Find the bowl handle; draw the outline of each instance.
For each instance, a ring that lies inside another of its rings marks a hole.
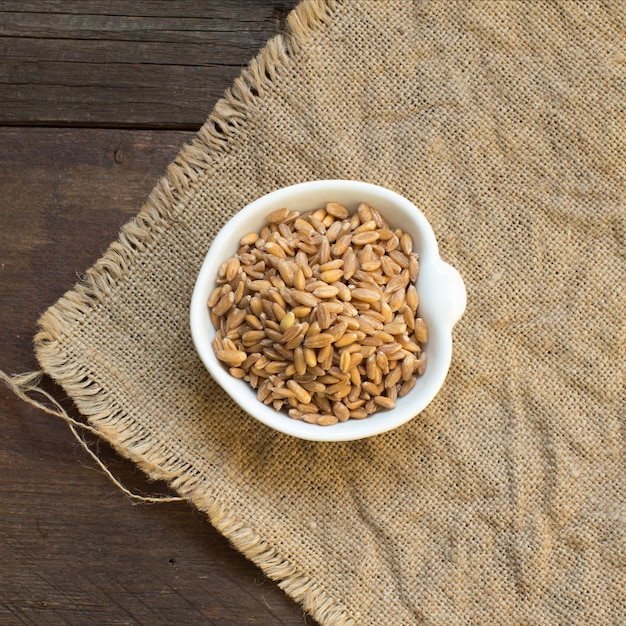
[[[450,265],[439,259],[436,264],[433,276],[436,287],[432,292],[438,300],[437,304],[439,309],[451,327],[455,325],[464,313],[467,302],[467,294],[464,282],[459,272]]]

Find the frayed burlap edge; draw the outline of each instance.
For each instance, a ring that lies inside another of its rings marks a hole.
[[[121,455],[133,461],[153,480],[165,480],[178,493],[208,515],[210,521],[240,551],[258,566],[286,592],[317,620],[330,626],[349,626],[355,623],[345,608],[307,576],[300,572],[254,531],[232,515],[225,504],[202,493],[202,478],[193,467],[150,439],[141,427],[131,421],[124,408],[116,405],[91,372],[74,364],[62,347],[68,332],[93,309],[104,303],[115,287],[117,280],[128,274],[134,259],[155,242],[156,235],[181,213],[186,197],[200,187],[205,179],[203,171],[229,149],[245,125],[249,108],[271,90],[282,70],[297,62],[298,53],[313,33],[329,24],[345,0],[304,0],[288,15],[286,32],[271,39],[242,72],[215,107],[193,141],[184,147],[154,189],[138,215],[124,226],[118,239],[85,274],[82,281],[42,315],[39,321],[40,330],[34,340],[36,356],[44,372],[60,384],[89,422]]]

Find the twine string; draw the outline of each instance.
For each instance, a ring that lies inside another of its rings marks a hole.
[[[160,503],[184,501],[185,498],[178,496],[145,496],[134,493],[122,484],[113,474],[106,465],[90,447],[83,437],[79,434],[79,430],[86,431],[99,437],[102,437],[98,430],[88,424],[79,421],[70,416],[67,412],[54,397],[40,386],[41,379],[44,374],[42,370],[10,376],[0,369],[0,378],[5,384],[18,398],[36,408],[64,420],[77,441],[83,449],[94,461],[101,470],[120,491],[133,501],[145,503]],[[50,404],[36,400],[31,394],[38,394],[44,397]]]

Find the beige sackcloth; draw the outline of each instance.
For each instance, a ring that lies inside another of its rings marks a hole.
[[[152,477],[166,479],[244,553],[324,625],[626,624],[626,107],[626,2],[306,0],[290,15],[288,31],[269,42],[216,107],[191,145],[184,148],[141,210],[79,284],[43,315],[35,349],[42,368],[63,386],[93,427]],[[453,362],[443,389],[424,413],[396,431],[365,440],[336,444],[307,442],[274,432],[237,408],[207,374],[193,348],[188,321],[190,298],[198,269],[217,230],[246,203],[283,185],[321,178],[361,179],[391,188],[412,200],[433,224],[443,259],[460,270],[468,289],[468,310],[455,328]]]

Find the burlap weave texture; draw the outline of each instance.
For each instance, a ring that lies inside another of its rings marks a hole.
[[[626,298],[626,5],[619,2],[411,2],[407,0],[306,0],[289,18],[290,31],[269,43],[216,108],[192,145],[185,147],[141,212],[76,288],[43,315],[35,346],[43,369],[62,384],[92,425],[153,477],[165,478],[321,622],[328,625],[489,624],[626,624]],[[244,204],[280,186],[321,178],[353,178],[384,185],[408,197],[425,213],[438,237],[442,258],[460,270],[468,290],[468,309],[455,329],[453,363],[444,388],[424,413],[397,431],[366,440],[339,444],[304,442],[273,432],[240,411],[210,378],[193,350],[187,312],[196,274],[217,229]]]

